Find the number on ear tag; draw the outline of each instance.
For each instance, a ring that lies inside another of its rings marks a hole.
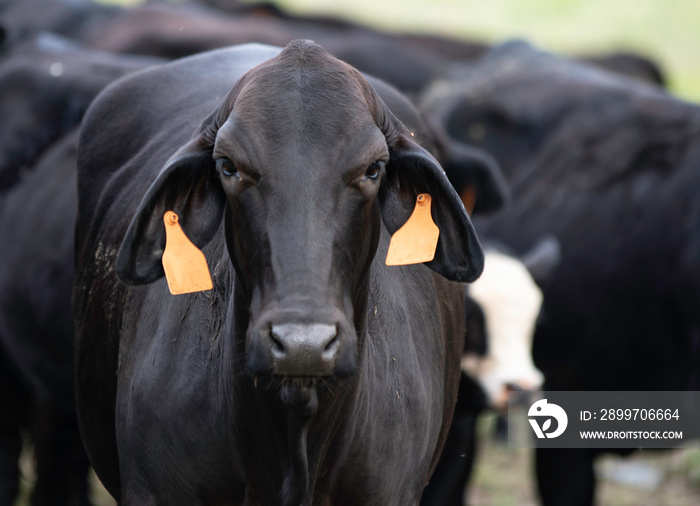
[[[162,257],[162,261],[169,289],[172,295],[210,290],[213,286],[206,260],[203,254],[186,236],[179,223],[178,215],[172,211],[167,211],[163,216],[166,232],[166,246]]]
[[[413,212],[407,222],[392,235],[385,263],[390,266],[422,263],[432,261],[435,255],[439,236],[439,229],[432,219],[431,212],[431,196],[427,194],[418,194]]]

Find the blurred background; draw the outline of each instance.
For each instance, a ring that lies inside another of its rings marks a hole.
[[[700,2],[691,0],[470,0],[393,1],[359,0],[340,2],[328,0],[276,0],[275,4],[291,13],[335,16],[384,30],[400,33],[431,33],[491,44],[514,38],[522,38],[544,49],[558,53],[582,55],[606,51],[632,51],[651,58],[660,66],[668,80],[668,88],[672,94],[692,102],[700,102]],[[607,457],[597,462],[596,472],[602,480],[597,502],[601,505],[670,505],[685,506],[700,504],[700,448],[695,447],[672,452],[641,451],[630,459]],[[483,505],[522,505],[537,504],[533,478],[531,449],[508,449],[506,443],[494,440],[495,414],[480,418],[478,432],[480,445],[468,504]],[[23,460],[23,497],[18,504],[25,505],[32,483],[31,458],[28,451]],[[104,4],[137,5],[140,0],[99,0]],[[114,505],[105,492],[92,499],[99,505]]]
[[[638,52],[658,62],[667,74],[671,91],[681,97],[697,102],[700,98],[700,2],[689,0],[473,0],[408,0],[398,1],[354,0],[350,3],[331,0],[277,0],[275,4],[295,14],[330,14],[393,32],[425,32],[491,43],[517,38],[523,38],[544,49],[556,52],[581,54],[615,50],[628,50]],[[103,3],[130,5],[143,3],[139,0],[99,0]]]
[[[359,0],[351,2],[336,2],[329,0],[282,0],[277,3],[293,11],[331,13],[378,27],[398,31],[425,31],[492,43],[512,38],[523,38],[550,51],[570,53],[585,53],[606,50],[633,50],[646,55],[659,62],[669,75],[670,89],[679,96],[697,101],[700,97],[700,2],[680,0],[491,0],[486,2],[477,0],[435,0],[428,2],[411,0],[400,2],[378,2],[371,0]]]

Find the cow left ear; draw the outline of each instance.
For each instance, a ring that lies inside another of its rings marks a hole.
[[[200,137],[196,137],[185,145],[168,161],[143,198],[126,232],[117,256],[117,275],[125,282],[131,284],[143,284],[152,282],[164,275],[162,260],[166,242],[166,233],[163,218],[166,211],[174,211],[185,234],[193,244],[200,249],[210,241],[220,226],[226,202],[226,198],[217,175],[211,149]]]
[[[405,133],[399,133],[389,142],[390,159],[386,167],[386,176],[379,194],[379,201],[383,220],[391,234],[395,233],[407,220],[413,211],[418,194],[426,193],[431,196],[432,204],[431,215],[440,231],[435,257],[424,264],[447,279],[463,282],[472,282],[482,273],[485,257],[473,226],[459,196],[450,183],[442,168],[432,155],[416,143]]]

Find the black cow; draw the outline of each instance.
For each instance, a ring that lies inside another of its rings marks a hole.
[[[406,39],[361,26],[325,18],[302,18],[285,15],[275,16],[222,12],[196,4],[174,5],[170,2],[163,3],[156,2],[125,11],[102,24],[82,39],[87,44],[105,50],[177,58],[212,49],[249,42],[283,45],[294,39],[306,38],[315,40],[336,56],[364,71],[386,80],[403,91],[417,92],[439,73],[448,62],[441,54]]]
[[[451,81],[428,92],[422,102],[455,137],[491,151],[501,164],[512,186],[512,204],[500,213],[477,222],[481,234],[499,239],[521,252],[544,234],[557,235],[561,244],[561,264],[543,286],[543,316],[537,328],[533,348],[535,363],[545,375],[545,388],[553,390],[697,390],[700,381],[700,209],[697,197],[700,187],[700,108],[676,99],[654,87],[539,52],[524,44],[510,44],[495,50],[479,62],[454,74]],[[544,450],[536,452],[539,488],[544,504],[591,504],[594,493],[593,450]]]
[[[32,498],[33,504],[87,504],[87,459],[79,438],[74,396],[73,330],[70,301],[72,292],[74,224],[77,212],[77,192],[75,171],[76,127],[89,103],[99,91],[116,78],[157,60],[90,51],[49,35],[43,35],[33,41],[13,48],[0,63],[0,110],[4,114],[0,127],[0,178],[5,184],[0,193],[0,359],[0,406],[0,504],[12,504],[18,485],[18,453],[21,447],[20,429],[28,429],[33,438],[37,479]]]
[[[77,39],[81,39],[98,27],[104,22],[119,13],[122,9],[116,6],[110,6],[89,0],[1,0],[0,5],[0,38],[3,43],[0,46],[1,51],[18,43],[34,37],[39,33],[50,32]]]
[[[28,175],[0,200],[0,286],[0,355],[4,355],[8,364],[0,376],[0,397],[3,408],[0,442],[0,504],[12,504],[18,491],[18,457],[22,444],[20,428],[30,428],[36,450],[37,478],[32,498],[33,504],[87,504],[87,474],[89,465],[80,440],[75,412],[73,373],[73,337],[70,298],[72,283],[73,238],[71,220],[75,221],[75,155],[77,132],[73,132],[47,151]]]
[[[106,85],[127,73],[161,61],[156,59],[136,56],[127,57],[87,49],[54,34],[43,33],[13,47],[0,58],[0,115],[3,119],[0,123],[0,192],[6,190],[18,181],[22,172],[32,167],[36,160],[48,147],[77,126],[91,101]]]
[[[87,0],[6,0],[0,7],[0,23],[7,31],[6,38],[10,44],[41,31],[51,31],[77,39],[90,46],[118,52],[145,54],[169,58],[176,58],[230,45],[251,42],[284,45],[294,38],[307,38],[317,41],[333,54],[363,71],[384,79],[405,92],[416,93],[442,74],[446,66],[455,62],[470,61],[484,53],[490,47],[481,42],[451,38],[433,34],[391,34],[339,18],[328,16],[292,14],[272,4],[219,1],[180,2],[150,1],[145,5],[126,9],[115,6],[106,6]],[[583,59],[613,70],[660,84],[665,82],[661,69],[655,62],[641,55],[619,52],[610,54],[584,56]],[[3,36],[0,28],[0,51]]]
[[[580,60],[585,63],[589,63],[610,71],[629,77],[634,78],[663,87],[667,86],[667,79],[661,65],[657,62],[641,54],[622,51],[598,54],[580,57]]]
[[[124,79],[96,100],[84,120],[78,162],[79,205],[74,303],[77,328],[78,409],[83,438],[94,467],[110,492],[125,504],[161,503],[304,504],[417,504],[444,441],[455,400],[464,328],[463,287],[450,280],[471,281],[482,271],[483,254],[462,204],[436,161],[420,146],[384,103],[403,103],[390,87],[366,78],[310,42],[296,41],[283,50],[261,46],[245,46],[206,53]],[[170,296],[160,262],[165,244],[163,215],[175,210],[186,235],[204,251],[213,276],[213,290],[193,294]],[[423,266],[385,267],[389,235],[407,220],[420,193],[430,193],[440,234],[435,259]]]
[[[244,10],[236,2],[224,12],[195,3],[174,5],[170,2],[152,2],[137,8],[127,9],[103,23],[93,25],[92,30],[81,35],[81,40],[95,47],[112,51],[176,58],[230,45],[251,42],[284,45],[294,38],[308,38],[316,41],[334,55],[361,70],[385,80],[407,93],[418,93],[434,79],[439,77],[452,63],[472,60],[488,50],[487,44],[432,35],[392,34],[332,17],[294,15],[262,4]],[[629,53],[616,53],[609,55],[592,55],[585,58],[599,65],[654,82],[663,82],[663,74],[654,62],[642,56]]]
[[[403,90],[417,92],[435,78],[440,76],[446,63],[470,61],[481,56],[490,49],[489,45],[482,41],[445,36],[434,33],[382,33],[365,26],[338,17],[291,13],[274,4],[265,2],[250,4],[227,0],[198,0],[204,3],[228,13],[250,17],[278,18],[284,20],[286,25],[316,31],[302,35],[322,42],[327,49],[332,45],[338,47],[331,52],[362,70],[384,78],[392,82],[391,77],[396,79],[395,85]],[[610,52],[576,56],[581,60],[621,74],[664,86],[666,79],[658,63],[643,55],[627,51]],[[339,33],[344,36],[334,40],[330,35]],[[318,30],[325,30],[319,37]]]

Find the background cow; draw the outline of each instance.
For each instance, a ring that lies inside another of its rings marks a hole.
[[[507,437],[507,422],[505,418],[508,392],[513,390],[540,389],[543,380],[541,372],[532,364],[531,347],[536,321],[540,314],[542,294],[535,281],[543,282],[560,262],[560,245],[554,237],[543,239],[519,259],[513,256],[502,245],[486,244],[484,271],[478,279],[467,287],[465,309],[467,317],[466,334],[459,393],[451,428],[441,458],[421,500],[423,506],[463,505],[478,454],[477,422],[480,415],[494,411],[499,414],[494,435],[498,438]]]
[[[79,437],[75,409],[73,373],[73,330],[70,301],[72,292],[74,226],[77,210],[75,163],[77,135],[76,128],[89,103],[99,91],[116,78],[158,60],[107,54],[79,47],[53,35],[42,35],[11,48],[0,60],[0,109],[3,119],[0,125],[0,321],[0,403],[3,407],[0,419],[0,504],[12,504],[18,491],[18,456],[22,446],[21,429],[29,430],[35,450],[36,480],[32,498],[33,504],[87,504],[87,479],[88,463]]]
[[[98,4],[87,0],[9,0],[0,9],[0,25],[14,28],[8,31],[8,40],[15,41],[38,31],[51,31],[72,37],[92,47],[119,52],[144,54],[168,58],[176,58],[231,45],[250,42],[284,45],[293,39],[304,38],[315,40],[331,53],[361,70],[383,79],[407,93],[418,93],[453,63],[471,61],[485,52],[490,46],[481,42],[462,40],[431,34],[395,34],[328,16],[297,15],[269,3],[251,5],[234,2],[221,10],[221,2],[174,2],[153,1],[126,9]],[[612,70],[659,84],[665,83],[662,71],[656,62],[636,53],[614,53],[582,55],[582,59]],[[220,8],[212,8],[206,3],[213,4]]]
[[[121,55],[91,50],[51,33],[40,33],[10,47],[0,58],[0,116],[4,119],[0,124],[0,192],[5,191],[19,180],[21,172],[31,168],[38,158],[48,147],[77,126],[91,101],[106,85],[127,73],[158,62],[156,58]]]
[[[538,51],[520,42],[499,47],[472,66],[464,66],[424,95],[423,105],[454,137],[488,150],[498,159],[512,186],[512,204],[500,213],[476,222],[481,234],[498,239],[521,253],[544,234],[553,234],[561,241],[561,264],[542,286],[544,315],[537,327],[533,348],[535,363],[545,376],[545,388],[555,390],[669,390],[697,389],[700,370],[699,274],[700,226],[697,196],[698,179],[700,108],[670,97],[659,89]],[[539,490],[545,504],[590,504],[593,499],[593,460],[599,450],[543,450],[536,452]]]

